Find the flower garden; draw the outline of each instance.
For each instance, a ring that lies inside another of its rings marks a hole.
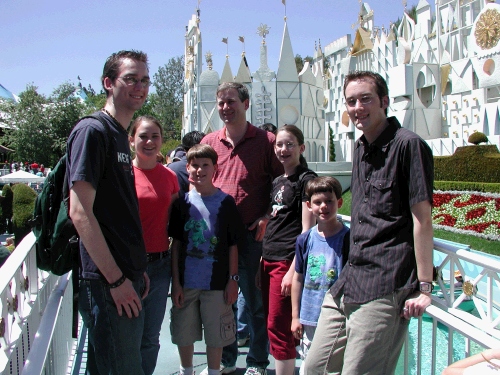
[[[500,194],[448,191],[434,191],[433,206],[432,212],[433,224],[435,228],[482,237],[491,240],[500,240]]]

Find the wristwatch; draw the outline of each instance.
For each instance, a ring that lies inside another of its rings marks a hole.
[[[238,282],[240,279],[239,275],[235,274],[236,275],[230,275],[229,278],[230,280],[234,280],[234,281]]]
[[[420,282],[419,285],[419,291],[425,293],[432,293],[433,289],[433,284],[429,282]]]

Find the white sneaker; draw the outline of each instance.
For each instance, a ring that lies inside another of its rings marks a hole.
[[[246,370],[245,375],[267,375],[267,370],[262,368],[252,367],[248,367]]]
[[[220,374],[231,374],[235,372],[236,370],[236,366],[225,366],[221,364],[220,367]],[[208,367],[207,367],[199,374],[202,375],[208,375]]]
[[[237,343],[238,347],[241,347],[246,345],[250,338],[248,335],[247,337],[240,339],[237,340]]]

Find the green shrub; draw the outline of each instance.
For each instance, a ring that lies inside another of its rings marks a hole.
[[[16,247],[26,235],[32,230],[28,220],[32,219],[34,210],[35,200],[37,196],[36,192],[31,188],[24,184],[17,184],[12,187],[13,195],[13,219],[15,242]]]
[[[488,138],[487,137],[484,133],[480,132],[474,132],[469,136],[468,141],[470,143],[477,145],[481,143],[486,143],[488,142]]]
[[[475,182],[453,181],[434,181],[434,189],[444,191],[472,191],[479,192],[496,193],[500,193],[500,183],[485,183]]]
[[[440,181],[461,181],[470,182],[497,183],[500,179],[500,154],[496,145],[480,145],[476,146],[471,146],[459,147],[452,156],[438,156],[434,157],[435,173],[435,180]]]

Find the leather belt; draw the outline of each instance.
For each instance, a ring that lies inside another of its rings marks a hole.
[[[162,252],[152,253],[147,253],[147,261],[149,262],[153,262],[164,258],[168,256],[169,254],[169,250],[166,250]]]

